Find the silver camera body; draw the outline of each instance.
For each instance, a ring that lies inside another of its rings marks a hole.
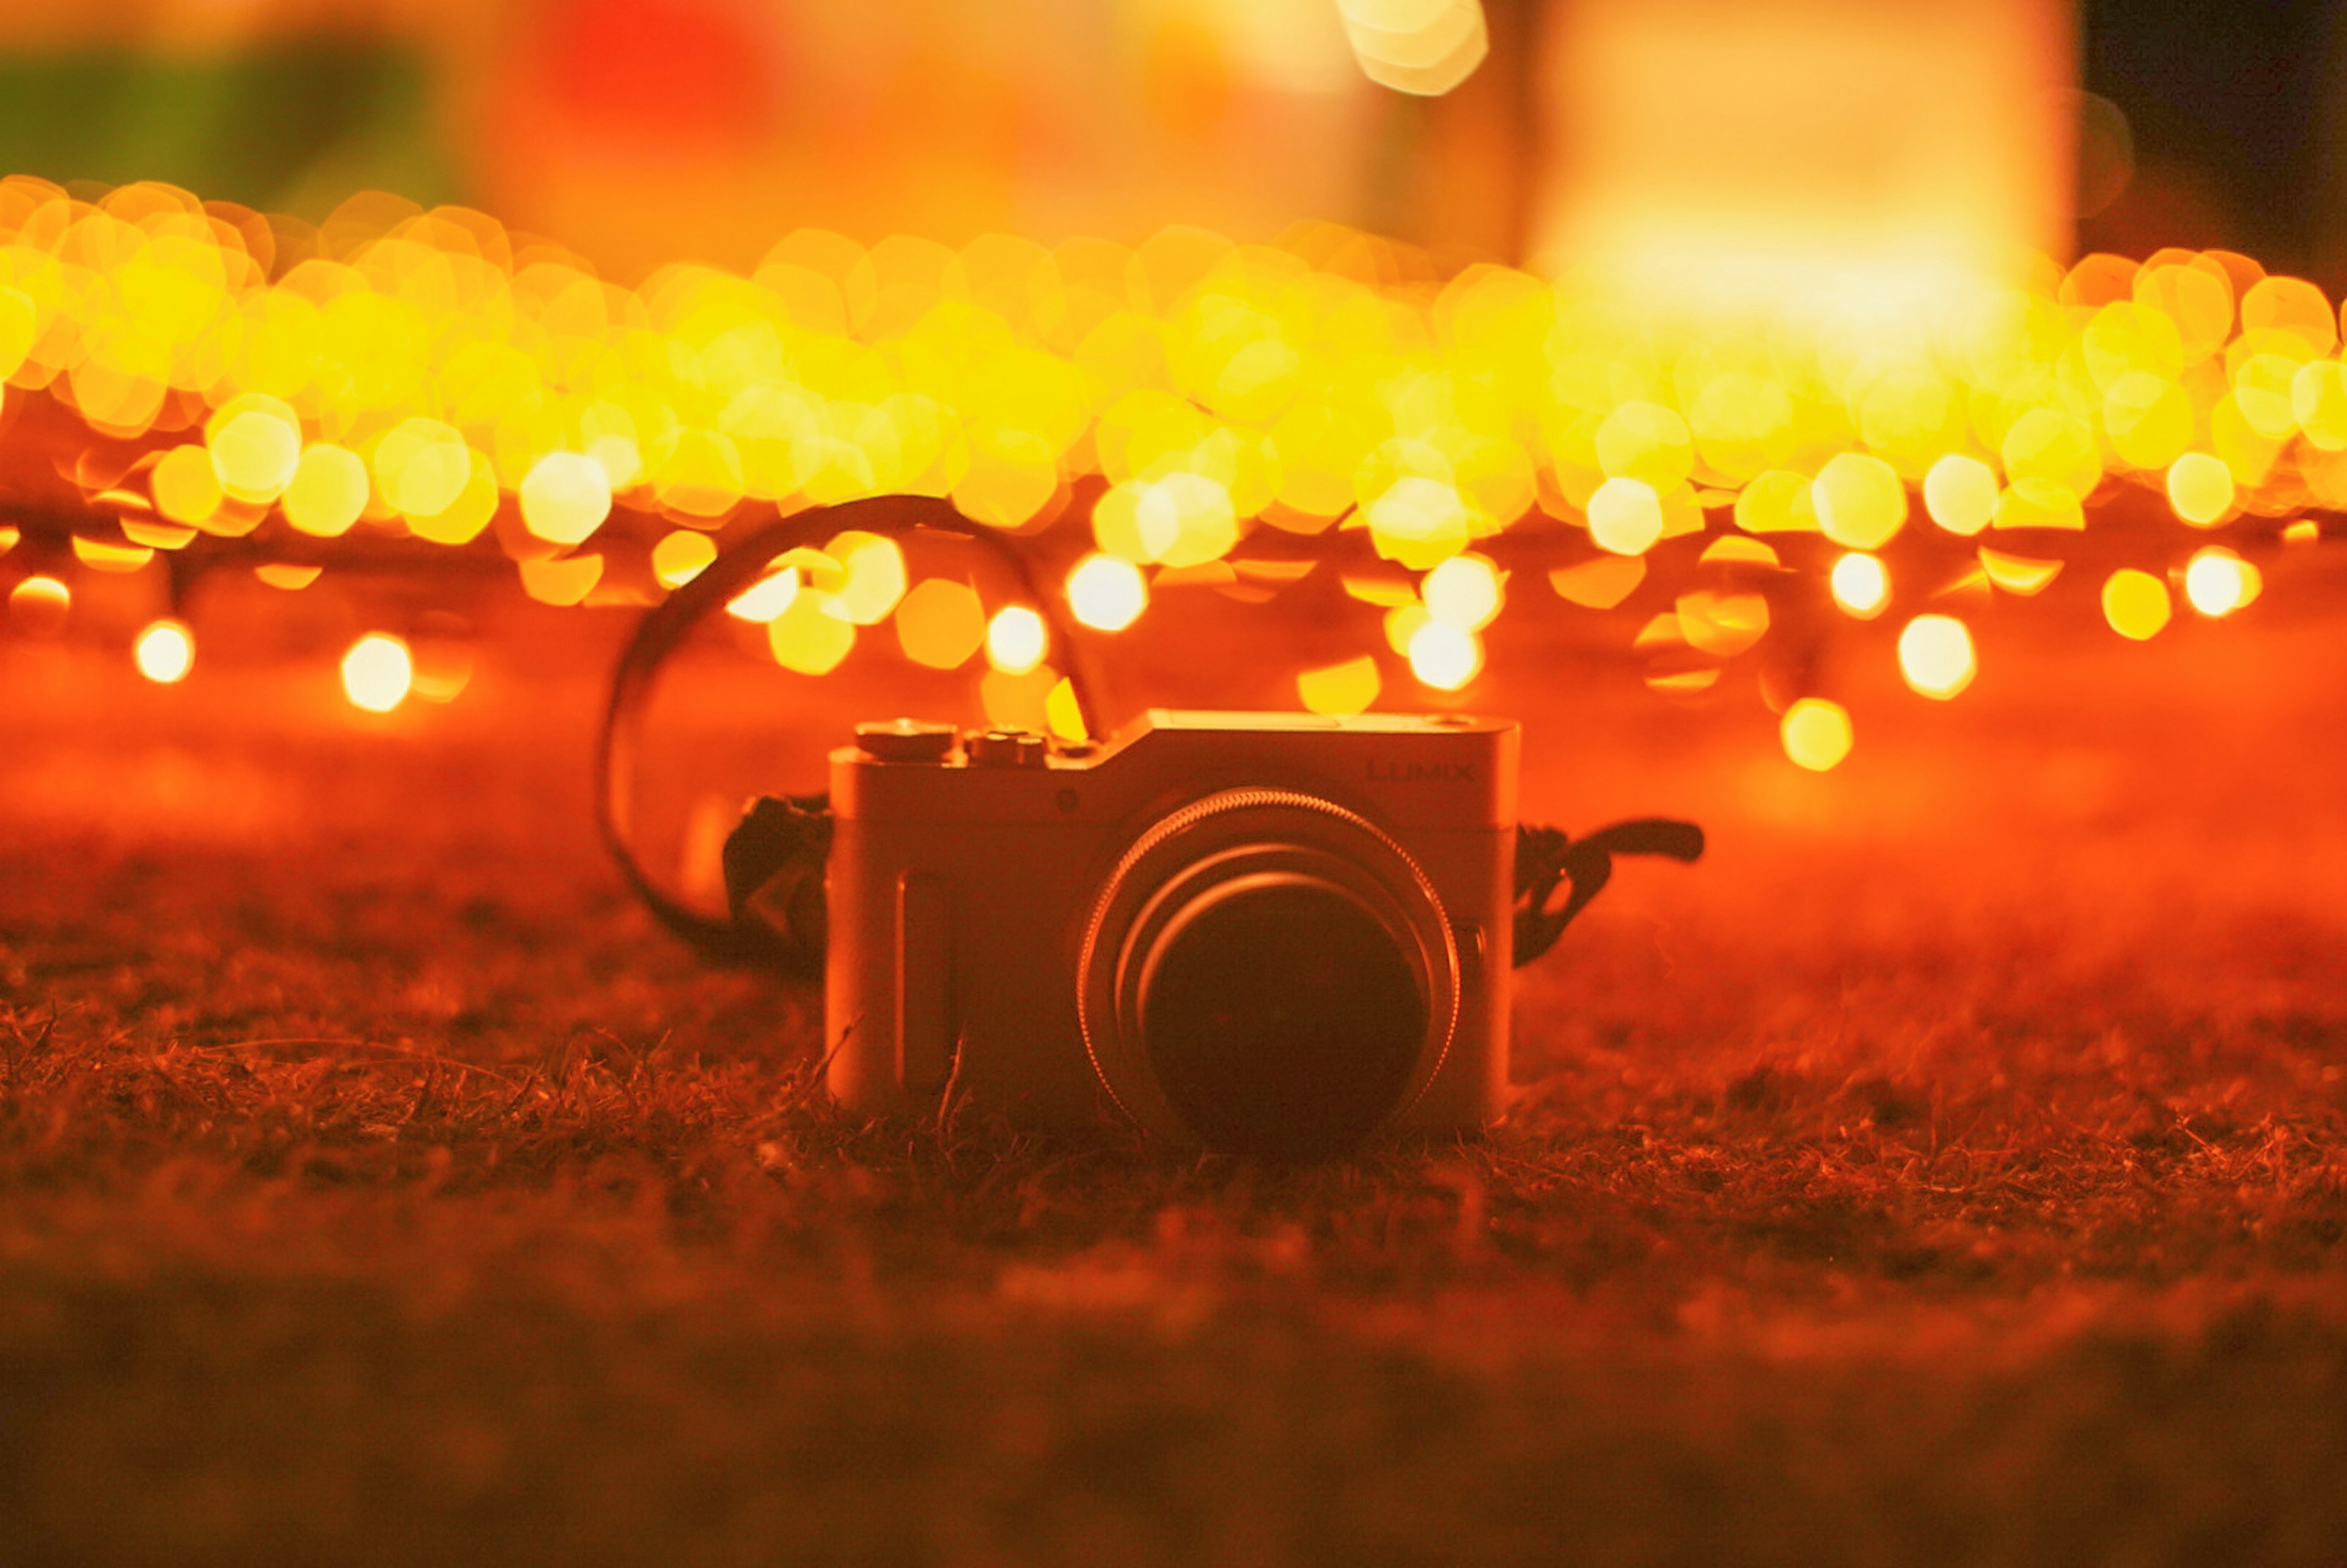
[[[933,1114],[948,1091],[966,1112],[998,1112],[1020,1127],[1068,1127],[1122,1116],[1165,1141],[1277,1155],[1326,1153],[1382,1129],[1436,1133],[1481,1131],[1500,1116],[1506,1081],[1519,736],[1514,723],[1460,715],[1326,717],[1300,714],[1155,711],[1107,742],[1070,747],[1017,731],[972,733],[909,722],[858,726],[858,744],[831,753],[825,1020],[829,1091],[846,1106],[872,1114]]]

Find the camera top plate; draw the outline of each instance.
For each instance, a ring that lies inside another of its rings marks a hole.
[[[1512,721],[1471,715],[1368,714],[1343,718],[1300,713],[1154,709],[1101,743],[1052,746],[1038,766],[991,766],[974,763],[967,747],[901,761],[853,746],[832,753],[832,806],[842,820],[1112,823],[1174,798],[1194,798],[1219,788],[1255,785],[1306,789],[1360,810],[1394,827],[1482,829],[1514,827],[1519,729]]]

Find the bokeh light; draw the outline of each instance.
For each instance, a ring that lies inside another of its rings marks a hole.
[[[2157,635],[2168,623],[2173,611],[2168,587],[2159,578],[2136,569],[2122,569],[2107,578],[2101,590],[2101,602],[2107,624],[2122,636],[2136,641],[2146,641]]]
[[[794,602],[801,590],[802,579],[798,568],[792,567],[772,572],[733,597],[726,605],[727,613],[740,620],[755,623],[771,623]]]
[[[609,475],[595,458],[570,452],[553,452],[537,460],[518,490],[519,510],[528,531],[539,538],[565,546],[579,544],[594,533],[609,517],[612,501]]]
[[[1908,508],[1905,488],[1896,470],[1880,456],[1844,451],[1828,461],[1812,485],[1811,502],[1819,529],[1833,542],[1856,550],[1875,550],[1893,538],[1905,523]]]
[[[279,499],[286,521],[297,530],[320,537],[337,537],[348,531],[362,515],[369,499],[369,480],[365,462],[355,453],[329,442],[311,446],[301,454],[293,474]]]
[[[986,237],[957,251],[909,234],[865,242],[811,229],[783,236],[754,269],[665,265],[630,287],[482,216],[374,199],[337,216],[327,251],[291,265],[266,225],[216,220],[190,194],[155,185],[106,191],[13,176],[0,182],[0,369],[80,420],[93,444],[56,464],[82,512],[0,528],[0,549],[36,532],[38,578],[11,590],[14,628],[61,625],[85,573],[95,602],[233,548],[264,584],[295,590],[339,559],[466,548],[544,605],[648,604],[693,579],[743,521],[889,494],[937,497],[1073,567],[1063,586],[1079,621],[1113,634],[1185,584],[1260,604],[1336,557],[1356,641],[1292,675],[1299,705],[1338,712],[1376,699],[1382,641],[1437,690],[1471,680],[1503,615],[1582,617],[1658,691],[1720,690],[1730,664],[1808,625],[1820,576],[1848,614],[1880,615],[1898,593],[1943,603],[2045,593],[2071,559],[2102,578],[2143,511],[2114,496],[2161,497],[2184,522],[2232,533],[2171,575],[2198,614],[2234,614],[2259,597],[2264,550],[2320,540],[2312,513],[2347,509],[2347,380],[2332,301],[2243,257],[2164,251],[2146,265],[2109,256],[1785,317],[1662,282],[1627,291],[1590,272],[1552,279],[1484,264],[1442,278],[1379,239],[1331,231],[1267,247],[1177,228],[1133,244]],[[946,670],[988,653],[987,702],[1041,725],[1052,684],[1041,622],[1024,606],[987,612],[969,583],[914,581],[903,548],[884,533],[849,533],[779,560],[732,605],[788,669],[828,671],[884,620],[907,660]],[[1484,20],[1472,0],[1341,0],[1325,41],[1401,91],[1438,91],[1473,64]],[[2130,638],[2155,636],[2174,610],[2166,577],[2131,568],[2102,582],[2105,619]],[[1544,576],[1552,592],[1507,594],[1508,568]]]
[[[1995,471],[1984,461],[1962,454],[1949,454],[1938,458],[1925,476],[1922,490],[1927,513],[1942,529],[1963,536],[1976,535],[1988,527],[1993,518],[1998,488]]]
[[[1854,732],[1848,711],[1830,700],[1811,697],[1795,701],[1785,711],[1778,728],[1785,756],[1799,766],[1814,772],[1829,772],[1847,757],[1853,744]]]
[[[1381,692],[1381,680],[1375,658],[1367,655],[1335,665],[1300,671],[1296,678],[1299,702],[1307,712],[1334,716],[1348,716],[1364,712],[1373,704]]]
[[[675,529],[665,535],[652,548],[651,559],[655,577],[663,588],[673,589],[692,581],[716,559],[717,544],[705,534],[693,529]]]
[[[138,633],[133,644],[134,661],[141,675],[152,682],[169,685],[180,682],[191,671],[194,657],[194,644],[191,632],[184,623],[166,618],[150,623]]]
[[[2198,613],[2213,618],[2226,617],[2254,600],[2262,589],[2262,576],[2258,568],[2231,550],[2211,546],[2194,553],[2183,575],[2186,597]]]
[[[1068,576],[1066,589],[1072,615],[1082,624],[1107,632],[1120,631],[1133,623],[1146,609],[1149,600],[1147,583],[1137,568],[1122,559],[1104,554],[1093,554],[1080,561]]]
[[[959,668],[977,653],[987,639],[987,620],[979,595],[969,584],[934,577],[916,585],[899,603],[894,615],[900,645],[907,657],[916,663],[942,671]]]
[[[784,608],[766,623],[770,650],[777,663],[802,675],[821,676],[836,668],[852,650],[856,640],[856,625],[836,598],[819,589],[806,589],[794,595]]]
[[[1481,0],[1336,0],[1348,40],[1363,74],[1380,85],[1412,96],[1437,97],[1448,93],[1474,72],[1489,53],[1489,36]]]
[[[1967,688],[1977,671],[1973,641],[1964,622],[1952,616],[1933,613],[1916,616],[1902,629],[1896,649],[1901,675],[1909,686],[1921,694],[1942,701],[1952,699]]]
[[[1620,477],[1605,479],[1589,497],[1587,518],[1592,538],[1603,548],[1623,556],[1641,556],[1662,537],[1665,521],[1660,500],[1653,487],[1637,479]]]
[[[1423,684],[1442,691],[1457,691],[1473,679],[1481,667],[1482,654],[1480,640],[1471,632],[1430,615],[1416,626],[1409,637],[1407,654],[1414,675]]]
[[[2188,452],[2178,457],[2168,469],[2165,489],[2178,518],[2198,527],[2211,527],[2222,522],[2232,509],[2237,496],[2233,473],[2223,460],[2208,453]]]
[[[398,707],[408,694],[414,680],[414,664],[408,646],[402,639],[386,633],[370,632],[358,639],[347,651],[341,663],[341,679],[344,692],[351,704],[371,712],[386,713]]]
[[[1048,652],[1048,630],[1040,616],[1024,606],[1009,606],[996,613],[986,628],[986,648],[989,664],[997,671],[1007,675],[1022,675],[1039,667]]]
[[[1420,587],[1421,598],[1430,617],[1471,632],[1480,630],[1500,614],[1503,595],[1501,574],[1486,557],[1470,554],[1455,557],[1436,566],[1426,577]]]
[[[73,596],[67,584],[50,576],[36,575],[22,579],[10,589],[8,602],[12,622],[35,635],[54,635],[64,628],[70,615]]]
[[[1890,581],[1887,569],[1879,556],[1853,550],[1838,557],[1829,574],[1830,589],[1836,601],[1846,612],[1860,620],[1870,620],[1880,614],[1890,601]]]
[[[278,497],[294,477],[302,448],[301,425],[293,410],[277,398],[249,394],[222,406],[207,427],[210,458],[221,492],[233,499],[264,504]]]

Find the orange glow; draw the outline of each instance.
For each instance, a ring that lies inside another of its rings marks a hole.
[[[933,577],[915,586],[899,603],[894,615],[901,648],[909,660],[930,668],[948,670],[960,667],[977,653],[987,639],[987,620],[977,590],[965,583]]]
[[[1830,771],[1847,756],[1852,747],[1854,733],[1849,714],[1840,705],[1826,699],[1804,698],[1790,704],[1780,721],[1780,742],[1788,758],[1800,767],[1816,772]]]
[[[150,682],[169,685],[183,681],[192,668],[194,646],[191,631],[181,622],[167,619],[152,622],[140,631],[134,644],[134,661],[140,673]]]
[[[1559,569],[1550,573],[1550,582],[1556,594],[1568,601],[1589,609],[1610,610],[1625,600],[1644,579],[1646,569],[1644,560],[1634,557],[1603,559],[1574,567]]]
[[[1880,614],[1890,600],[1890,581],[1886,568],[1879,558],[1869,553],[1853,551],[1839,557],[1830,572],[1830,588],[1836,602],[1850,614],[1860,620],[1870,620]]]
[[[1553,271],[1592,270],[1626,295],[1676,310],[1785,304],[1899,323],[1904,307],[2004,281],[2015,255],[2067,241],[2075,156],[2064,95],[2075,87],[2073,15],[2047,0],[1987,0],[1960,7],[1897,0],[1863,6],[1747,5],[1730,0],[1659,6],[1576,5],[1556,9],[1544,85],[1550,144],[1559,149],[1536,227],[1535,251]]]
[[[1996,588],[2021,597],[2032,597],[2044,591],[2060,573],[2064,564],[2061,560],[2035,559],[1993,550],[1983,547],[1978,551],[1978,559],[1984,574]]]
[[[152,548],[138,545],[124,546],[77,536],[72,540],[73,554],[81,564],[94,570],[109,573],[134,573],[148,564],[156,553]]]
[[[1039,667],[1048,652],[1048,630],[1041,618],[1034,611],[1022,606],[1009,606],[999,611],[987,625],[986,646],[989,664],[997,671],[1009,675],[1021,675]]]
[[[1114,556],[1096,554],[1085,558],[1070,572],[1066,587],[1072,614],[1084,625],[1108,632],[1121,631],[1139,617],[1148,605],[1148,587],[1137,567]]]
[[[528,560],[518,563],[518,572],[525,592],[536,601],[559,607],[581,604],[601,579],[604,562],[600,554],[591,554]]]
[[[407,644],[398,637],[373,631],[359,638],[346,652],[341,663],[342,686],[349,702],[361,710],[385,714],[399,706],[408,694],[414,680],[414,665]]]
[[[1699,591],[1678,596],[1676,613],[1679,630],[1687,644],[1702,651],[1722,658],[1734,657],[1757,644],[1767,633],[1770,621],[1767,598],[1758,594],[1727,594]]]
[[[1942,701],[1958,696],[1971,682],[1976,672],[1975,651],[1968,628],[1958,619],[1939,613],[1916,616],[1902,630],[1897,647],[1901,675],[1911,688],[1921,694]]]

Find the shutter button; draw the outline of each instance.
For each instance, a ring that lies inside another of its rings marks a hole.
[[[943,761],[953,749],[958,735],[954,725],[899,718],[891,722],[858,723],[856,728],[856,743],[863,753],[876,760],[891,763],[920,763]]]
[[[995,728],[971,733],[964,743],[972,765],[1001,767],[1041,767],[1047,764],[1046,740],[1040,733],[1023,730]]]

